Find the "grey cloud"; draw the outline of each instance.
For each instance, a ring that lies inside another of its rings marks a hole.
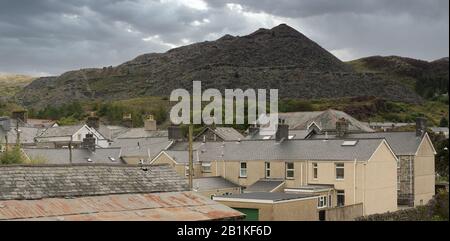
[[[353,58],[376,54],[395,54],[430,59],[448,56],[448,0],[432,0],[427,1],[411,0],[359,0],[337,1],[313,0],[309,1],[287,0],[276,1],[268,0],[220,0],[208,1],[208,9],[196,9],[171,1],[149,0],[79,0],[71,1],[39,0],[1,0],[0,5],[0,72],[41,73],[59,74],[69,70],[88,67],[99,67],[119,64],[144,53],[166,51],[173,45],[184,45],[184,39],[193,42],[216,39],[225,34],[240,35],[250,33],[261,27],[272,27],[277,22],[282,21],[295,27],[329,50],[340,51],[345,50]],[[264,12],[268,17],[267,21],[261,21],[252,15],[227,8],[226,3],[241,4],[245,12],[259,13]],[[155,41],[143,41],[143,39],[158,36]]]

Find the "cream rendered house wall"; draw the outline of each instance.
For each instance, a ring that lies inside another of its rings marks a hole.
[[[356,161],[352,160],[344,161],[335,161],[331,160],[323,161],[308,161],[304,160],[292,161],[270,161],[271,165],[271,178],[280,178],[285,179],[285,162],[294,162],[294,179],[286,179],[285,188],[296,188],[310,184],[327,184],[334,185],[336,190],[344,190],[345,194],[345,205],[351,205],[360,203],[364,203],[364,207],[365,215],[388,212],[397,210],[397,161],[396,157],[389,147],[386,142],[382,142],[369,161]],[[240,161],[217,161],[213,162],[212,169],[215,175],[221,176],[230,181],[243,186],[248,186],[265,177],[265,168],[264,161],[247,161],[247,178],[239,178],[240,166]],[[336,179],[335,166],[336,163],[343,163],[345,170],[344,179],[340,180]],[[318,163],[318,179],[313,179],[313,163]],[[333,206],[337,205],[335,193],[330,193],[333,198]]]
[[[363,185],[357,185],[357,190],[362,190],[362,199],[356,200],[363,203],[363,211],[364,215],[368,215],[378,213],[392,212],[397,210],[397,163],[395,155],[391,151],[386,143],[382,144],[367,163],[360,166],[359,171],[362,175],[358,176],[364,180],[360,183]],[[360,199],[361,194],[357,195]]]
[[[418,149],[417,153],[414,159],[414,206],[425,205],[429,201],[430,201],[435,193],[435,151],[431,142],[427,135],[425,136],[421,144]]]

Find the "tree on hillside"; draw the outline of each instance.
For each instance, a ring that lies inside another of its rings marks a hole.
[[[444,115],[440,121],[440,127],[447,127],[449,126],[449,122],[448,120]]]

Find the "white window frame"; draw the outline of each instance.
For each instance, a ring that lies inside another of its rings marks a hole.
[[[316,180],[318,179],[318,163],[312,163],[313,171],[313,179]]]
[[[344,180],[345,178],[345,164],[343,163],[335,163],[335,176],[336,180]],[[343,171],[343,175],[342,177],[338,177],[338,169],[342,169]]]
[[[265,162],[265,178],[270,178],[271,176],[271,163],[269,162]]]
[[[285,165],[286,172],[285,173],[286,179],[294,179],[295,177],[295,166],[294,162],[286,162]],[[289,177],[288,174],[289,171],[292,171],[292,177]],[[289,163],[290,164],[292,164],[292,168],[288,168]]]
[[[240,162],[239,177],[242,178],[247,178],[247,171],[248,167],[247,162]],[[245,164],[245,168],[242,167],[243,164]]]
[[[318,208],[321,209],[328,207],[328,203],[327,196],[319,196],[318,199]]]

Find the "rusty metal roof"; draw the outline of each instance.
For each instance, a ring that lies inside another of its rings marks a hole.
[[[50,198],[38,200],[12,200],[0,201],[0,220],[23,220],[56,221],[169,221],[190,221],[239,219],[243,218],[243,214],[224,205],[211,200],[208,198],[192,192],[171,192],[169,193],[141,194],[130,194],[99,196],[82,197],[70,199],[58,198]]]

